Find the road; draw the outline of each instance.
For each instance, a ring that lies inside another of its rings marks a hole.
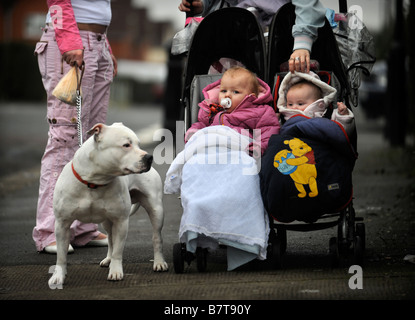
[[[237,299],[252,305],[251,315],[263,308],[271,308],[272,304],[254,305],[255,300],[413,300],[415,296],[415,264],[404,261],[404,257],[415,252],[415,190],[413,165],[415,153],[407,148],[393,148],[387,145],[382,136],[382,121],[368,121],[359,110],[355,110],[359,135],[358,144],[359,155],[353,175],[354,185],[354,205],[357,215],[363,217],[366,225],[366,254],[361,276],[362,289],[354,289],[348,286],[355,272],[349,272],[348,264],[332,270],[328,256],[329,238],[336,235],[336,229],[308,232],[289,232],[287,252],[282,269],[278,270],[262,267],[253,270],[246,268],[230,272],[226,271],[226,254],[223,249],[210,254],[206,273],[198,273],[195,262],[187,267],[184,274],[175,274],[172,261],[172,246],[179,240],[177,236],[181,213],[180,199],[175,195],[164,195],[165,217],[163,232],[165,257],[171,269],[164,273],[154,273],[151,269],[152,264],[151,225],[143,209],[131,219],[130,228],[124,255],[124,280],[120,282],[107,282],[106,277],[107,270],[99,267],[98,263],[106,254],[106,248],[75,248],[75,253],[70,255],[67,281],[62,290],[51,290],[47,284],[49,268],[55,264],[55,256],[36,252],[31,235],[35,221],[40,161],[48,132],[43,105],[2,103],[0,107],[0,165],[0,300],[72,300],[159,300],[154,311],[160,315],[175,311],[174,307],[181,306],[192,300],[198,300],[199,315],[208,313],[208,301],[217,300],[218,304],[230,303],[237,304]],[[142,140],[143,148],[151,152],[159,152],[158,141],[152,141],[152,135],[162,122],[163,112],[158,104],[125,108],[110,107],[108,123],[121,121],[138,133]],[[163,180],[168,167],[167,163],[155,163],[154,167],[158,170]]]

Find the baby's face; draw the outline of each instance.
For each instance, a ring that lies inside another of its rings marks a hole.
[[[287,103],[287,108],[292,109],[304,111],[309,105],[317,100],[316,95],[315,95],[312,87],[308,85],[304,86],[294,86],[288,90],[286,97]]]
[[[242,74],[231,75],[225,74],[221,80],[219,96],[219,101],[225,98],[230,98],[232,102],[231,108],[224,110],[229,113],[233,111],[242,101],[247,95],[252,94],[251,90],[252,84],[251,84],[249,76]]]

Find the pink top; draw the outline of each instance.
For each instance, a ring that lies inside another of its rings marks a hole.
[[[77,24],[72,3],[77,1],[75,0],[47,0],[47,4],[49,8],[50,19],[55,31],[56,39],[59,49],[62,54],[68,51],[75,50],[84,49]],[[105,21],[109,23],[111,16],[111,11],[106,13],[106,17]],[[107,4],[107,10],[111,10],[109,4],[110,0],[103,1]],[[89,23],[102,24],[102,21],[97,17],[98,21]],[[80,10],[81,6],[77,6],[77,10]],[[84,10],[88,11],[87,5]],[[89,14],[87,11],[85,14]]]

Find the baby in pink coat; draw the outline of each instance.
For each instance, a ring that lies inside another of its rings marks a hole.
[[[185,138],[186,143],[196,131],[209,126],[220,125],[228,126],[240,133],[248,131],[252,139],[253,137],[253,130],[259,131],[261,136],[260,141],[256,142],[261,149],[260,153],[256,154],[253,142],[250,146],[250,154],[256,157],[263,154],[268,145],[268,141],[272,134],[279,134],[279,120],[275,112],[268,104],[272,99],[271,92],[269,86],[250,71],[241,67],[234,67],[227,70],[223,75],[221,79],[207,86],[203,91],[205,99],[199,105],[198,121],[193,124],[186,133]],[[226,100],[231,104],[222,106],[217,103]]]

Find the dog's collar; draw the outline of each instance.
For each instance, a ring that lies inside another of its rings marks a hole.
[[[88,186],[88,188],[95,189],[99,187],[106,186],[107,184],[102,185],[98,185],[93,183],[89,183],[88,181],[83,180],[79,174],[78,174],[74,168],[73,162],[72,161],[71,168],[72,166],[72,171],[74,175],[79,181]]]

